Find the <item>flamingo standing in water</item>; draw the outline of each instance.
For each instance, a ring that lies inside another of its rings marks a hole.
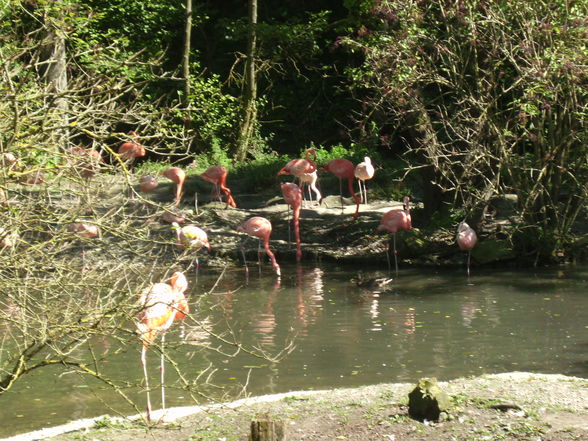
[[[461,251],[468,251],[467,264],[467,272],[468,278],[470,275],[470,265],[471,251],[475,246],[477,242],[477,236],[475,231],[463,220],[458,226],[457,231],[456,241]]]
[[[162,173],[164,177],[169,179],[176,184],[176,188],[174,201],[174,205],[178,205],[182,196],[184,187],[185,179],[186,175],[184,169],[173,167],[166,170]]]
[[[139,143],[139,139],[138,134],[134,131],[129,132],[131,140],[121,144],[118,150],[118,153],[123,161],[128,162],[130,171],[131,170],[132,172],[134,163],[137,158],[146,156],[146,151],[144,147]]]
[[[147,420],[151,422],[151,403],[146,361],[146,352],[158,333],[162,332],[161,343],[161,359],[160,364],[161,382],[162,408],[165,412],[164,369],[164,353],[165,333],[175,320],[182,320],[189,312],[189,307],[184,294],[188,286],[187,280],[183,273],[177,272],[172,274],[170,284],[162,283],[157,283],[146,289],[142,293],[139,301],[142,309],[138,316],[137,331],[142,342],[141,362],[143,369],[147,394]]]
[[[223,166],[214,166],[209,168],[204,172],[196,176],[200,177],[206,181],[214,184],[218,198],[222,202],[219,189],[222,190],[226,197],[226,206],[230,206],[236,209],[236,203],[232,197],[230,189],[226,185],[227,169]]]
[[[364,204],[367,204],[367,190],[365,186],[365,180],[372,179],[375,173],[375,170],[370,158],[366,156],[363,162],[359,163],[355,168],[354,174],[358,181],[360,193],[360,197]],[[362,184],[363,186],[363,192],[362,189]]]
[[[349,192],[356,202],[356,210],[353,218],[357,219],[359,215],[359,210],[360,198],[354,193],[353,186],[353,181],[355,178],[355,167],[351,161],[342,158],[340,159],[335,159],[328,162],[322,169],[329,172],[339,178],[341,203],[343,208],[342,183],[342,179],[347,179]]]
[[[296,244],[296,260],[300,261],[302,256],[299,225],[300,213],[302,201],[302,191],[299,186],[293,183],[282,183],[281,188],[283,196],[286,202],[293,211],[293,220]]]
[[[385,230],[393,235],[393,246],[396,274],[398,276],[397,252],[396,247],[396,233],[400,230],[410,230],[412,227],[411,222],[410,205],[409,207],[410,197],[406,195],[403,199],[404,206],[403,209],[394,209],[389,211],[383,216],[377,229],[379,231]],[[388,248],[387,252],[388,265],[390,269],[390,262]]]
[[[237,232],[243,232],[258,239],[263,240],[265,250],[272,263],[272,266],[278,277],[281,275],[280,267],[273,253],[269,247],[269,240],[272,230],[271,222],[265,218],[256,216],[251,218],[244,222],[241,226],[237,227]],[[248,270],[242,244],[241,246],[247,274]],[[258,255],[259,257],[259,250]]]
[[[188,225],[181,227],[177,222],[173,222],[172,227],[175,231],[178,246],[183,250],[193,251],[195,255],[196,267],[197,271],[199,268],[199,261],[197,255],[197,253],[201,248],[206,247],[210,253],[211,247],[206,232],[200,228],[194,225]]]

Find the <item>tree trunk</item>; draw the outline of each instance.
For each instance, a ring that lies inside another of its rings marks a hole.
[[[192,27],[192,0],[185,0],[185,17],[184,40],[182,63],[182,73],[184,84],[183,93],[181,102],[182,106],[186,113],[184,125],[184,146],[186,151],[190,151],[190,130],[192,126],[191,121],[191,116],[190,95],[191,91],[190,70],[191,31]]]
[[[64,35],[64,30],[60,27],[63,22],[62,17],[54,17],[47,15],[45,19],[45,38],[43,43],[42,54],[43,61],[46,66],[43,70],[43,76],[48,89],[50,108],[48,113],[54,115],[54,120],[57,127],[55,131],[57,139],[56,144],[61,146],[63,150],[67,149],[69,132],[68,128],[69,120],[68,116],[69,104],[65,94],[67,90],[68,84],[67,74],[66,47]]]
[[[235,157],[236,161],[243,161],[246,157],[250,150],[250,146],[257,121],[257,106],[256,101],[257,95],[256,72],[255,58],[256,46],[257,5],[257,0],[249,0],[249,23],[248,40],[244,80],[242,119],[239,137]]]

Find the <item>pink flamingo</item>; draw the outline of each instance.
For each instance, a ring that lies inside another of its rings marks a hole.
[[[188,225],[181,227],[177,222],[173,222],[172,227],[175,231],[178,246],[183,250],[193,251],[195,253],[196,269],[199,269],[199,261],[196,253],[202,248],[206,247],[210,253],[211,247],[206,232],[200,228],[194,225]]]
[[[470,265],[471,251],[475,246],[477,242],[477,236],[475,231],[463,220],[458,226],[457,231],[456,241],[461,251],[468,251],[467,264],[467,274],[469,278],[470,272]]]
[[[301,247],[299,224],[300,213],[302,200],[302,191],[299,186],[293,183],[282,183],[281,188],[283,196],[286,202],[293,211],[293,220],[297,251],[296,252],[296,260],[300,261],[302,256]]]
[[[175,167],[173,167],[166,170],[162,173],[164,177],[169,179],[176,184],[176,190],[175,194],[174,205],[178,205],[182,196],[184,187],[185,179],[186,175],[183,169]]]
[[[404,205],[403,209],[394,209],[389,211],[383,216],[377,229],[379,231],[385,230],[393,235],[393,248],[395,263],[396,274],[398,275],[397,253],[396,246],[396,233],[400,230],[410,230],[412,227],[411,222],[410,205],[409,207],[410,197],[406,195],[403,199]],[[387,256],[389,268],[390,268],[390,263],[389,254],[387,248]]]
[[[146,352],[158,333],[162,331],[161,346],[161,359],[160,364],[161,382],[162,408],[165,412],[164,369],[164,353],[165,333],[175,320],[182,320],[189,312],[189,307],[184,293],[189,285],[183,273],[175,272],[171,277],[170,284],[162,283],[157,283],[143,291],[139,301],[142,309],[138,316],[137,331],[142,342],[141,362],[143,369],[147,394],[147,420],[151,421],[151,403],[146,361]]]
[[[93,224],[82,222],[77,221],[66,226],[68,231],[74,233],[80,237],[84,238],[89,239],[99,236],[100,232],[98,226]],[[88,271],[85,264],[85,256],[86,252],[85,247],[83,242],[81,248],[82,260],[82,272]]]
[[[149,193],[153,191],[159,184],[158,180],[153,176],[149,175],[147,175],[140,178],[139,185],[140,189],[142,192]]]
[[[244,222],[241,226],[237,227],[237,232],[243,232],[258,239],[263,240],[265,250],[272,263],[272,266],[277,275],[281,275],[280,267],[273,253],[269,247],[269,240],[272,230],[271,222],[265,218],[256,216],[251,218]],[[245,257],[242,245],[240,246],[243,253],[244,261]],[[246,271],[248,274],[248,268],[245,262]]]
[[[365,181],[373,178],[375,171],[370,158],[366,156],[364,158],[364,162],[359,163],[355,168],[354,174],[358,181],[360,193],[360,197],[363,202],[367,205],[367,190],[365,186]],[[362,190],[362,183],[363,185],[363,193]]]
[[[118,150],[118,153],[123,161],[129,162],[129,167],[132,171],[136,158],[143,157],[146,155],[146,151],[144,147],[139,143],[139,139],[138,134],[134,131],[129,132],[131,140],[121,144]]]
[[[353,187],[353,181],[355,177],[355,167],[352,162],[346,159],[335,159],[328,162],[322,169],[327,171],[339,178],[340,188],[340,193],[342,208],[343,211],[342,183],[342,179],[347,179],[349,192],[356,202],[356,210],[353,218],[357,219],[359,215],[359,208],[360,200],[354,192]]]
[[[288,162],[277,174],[278,176],[288,174],[298,177],[303,174],[317,172],[317,167],[315,162],[310,156],[312,155],[316,160],[316,152],[312,149],[307,149],[305,153],[306,159],[295,159]]]
[[[236,209],[236,203],[232,197],[230,189],[226,185],[227,169],[223,166],[214,166],[209,168],[204,172],[198,175],[199,176],[206,181],[211,183],[215,185],[216,193],[218,196],[220,202],[221,198],[219,188],[223,191],[226,197],[226,206],[230,206]]]
[[[73,146],[68,150],[69,156],[66,160],[75,168],[79,175],[88,181],[98,172],[100,164],[103,162],[103,158],[98,151],[92,148],[86,148],[79,146]]]

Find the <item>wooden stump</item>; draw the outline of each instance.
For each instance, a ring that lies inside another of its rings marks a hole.
[[[286,441],[285,430],[285,425],[283,421],[279,420],[273,420],[268,417],[254,420],[251,423],[251,433],[249,439],[251,441]]]

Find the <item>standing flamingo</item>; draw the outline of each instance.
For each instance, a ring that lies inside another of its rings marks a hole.
[[[121,159],[129,164],[129,168],[132,172],[134,163],[137,158],[146,156],[146,151],[144,147],[139,143],[139,139],[138,134],[134,131],[129,132],[131,140],[121,144],[118,150],[118,154],[120,155]]]
[[[196,267],[197,271],[199,268],[199,259],[198,261],[197,253],[201,248],[206,247],[210,253],[211,247],[206,232],[200,228],[194,225],[188,225],[181,227],[177,222],[173,222],[171,227],[175,230],[178,246],[184,250],[193,251],[195,255]]]
[[[353,181],[355,177],[355,167],[352,162],[346,159],[333,159],[326,164],[323,169],[338,177],[340,185],[340,193],[342,208],[343,211],[342,181],[342,179],[347,179],[349,192],[356,202],[356,210],[353,218],[357,219],[359,215],[359,208],[360,200],[354,192],[353,187]]]
[[[142,308],[138,316],[137,331],[142,342],[141,362],[143,369],[147,394],[147,420],[151,421],[151,403],[146,361],[146,351],[155,338],[158,332],[162,331],[161,344],[161,359],[160,364],[161,382],[162,408],[165,412],[164,369],[164,353],[165,333],[175,320],[182,320],[189,312],[189,307],[184,294],[188,286],[187,280],[182,272],[176,272],[172,274],[170,284],[162,283],[157,283],[146,289],[142,293],[139,301]]]
[[[298,176],[302,189],[303,199],[304,201],[304,187],[307,187],[308,189],[309,200],[312,201],[312,196],[311,191],[315,192],[316,199],[320,205],[322,200],[322,196],[316,185],[317,180],[318,176],[316,171],[309,173],[303,173]]]
[[[409,207],[410,197],[406,195],[403,199],[404,205],[403,209],[394,209],[389,211],[383,216],[377,229],[379,231],[385,230],[393,235],[393,248],[395,263],[396,275],[398,275],[397,253],[396,246],[396,233],[400,230],[410,230],[412,227],[411,222],[410,205]],[[388,248],[387,253],[388,264],[390,268],[390,263]]]
[[[69,224],[67,227],[67,231],[77,234],[80,238],[90,239],[99,236],[100,231],[97,225],[92,224],[84,222],[77,221]],[[82,272],[88,271],[85,265],[85,259],[86,252],[84,243],[83,241],[81,246],[82,262]]]
[[[293,211],[293,220],[296,243],[296,260],[300,261],[302,256],[301,247],[299,224],[300,213],[302,201],[302,191],[299,186],[293,183],[282,183],[281,188],[283,196],[286,202]]]
[[[461,251],[468,251],[467,264],[467,272],[468,278],[470,275],[470,265],[471,251],[475,246],[477,242],[477,236],[475,231],[463,220],[458,226],[457,231],[456,241]]]
[[[365,186],[365,181],[373,178],[375,171],[370,158],[366,156],[364,158],[364,162],[359,163],[355,168],[354,174],[358,181],[360,193],[360,197],[364,204],[367,204],[367,190]],[[363,193],[362,190],[362,184],[363,186]]]
[[[88,181],[98,172],[100,164],[103,162],[103,158],[98,151],[92,148],[86,148],[79,146],[73,146],[68,151],[68,157],[66,158],[67,162],[71,165],[80,176]]]
[[[139,185],[140,189],[142,192],[149,193],[153,191],[159,184],[157,179],[153,176],[149,175],[146,175],[140,178]]]
[[[182,196],[184,187],[185,179],[186,175],[183,169],[175,167],[173,167],[166,170],[161,174],[165,177],[169,179],[176,184],[176,190],[175,194],[174,205],[178,205]]]
[[[303,174],[307,173],[311,173],[316,172],[317,168],[315,160],[311,159],[311,154],[316,160],[316,152],[312,149],[307,149],[305,153],[306,158],[295,159],[288,162],[283,168],[278,171],[277,176],[281,175],[288,174],[298,177]]]
[[[280,268],[273,253],[269,247],[269,240],[272,230],[271,222],[265,218],[256,216],[251,218],[244,222],[241,226],[237,227],[237,232],[243,232],[258,239],[263,240],[265,250],[271,260],[273,269],[279,277],[281,274]],[[248,270],[245,262],[246,272]],[[244,251],[243,256],[245,260]]]
[[[211,183],[215,185],[216,193],[221,202],[221,198],[219,188],[223,191],[226,197],[226,206],[230,206],[236,209],[236,203],[232,197],[230,189],[226,185],[227,169],[223,166],[214,166],[209,168],[204,172],[198,175],[199,176],[206,181]]]

